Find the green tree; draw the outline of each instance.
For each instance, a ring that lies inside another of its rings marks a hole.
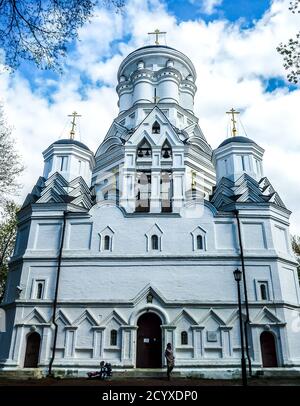
[[[12,201],[7,201],[5,205],[2,209],[0,227],[0,299],[3,296],[8,272],[8,265],[9,259],[13,252],[15,243],[17,228],[17,212],[20,208]]]
[[[7,125],[6,120],[4,116],[3,108],[0,104],[0,208],[4,205],[7,198],[11,197],[17,194],[20,187],[18,181],[18,177],[24,169],[23,165],[21,164],[19,156],[15,149],[14,141],[11,137],[11,128]]]
[[[119,11],[125,2],[121,0],[13,0],[0,0],[0,42],[2,50],[4,54],[4,64],[9,68],[14,69],[18,67],[22,60],[26,60],[33,61],[39,68],[59,69],[61,57],[65,56],[68,43],[77,38],[79,28],[83,26],[90,18],[97,3],[107,6],[112,6]]]
[[[297,266],[299,281],[300,279],[300,237],[295,235],[293,236],[292,237],[292,246],[296,259],[298,263],[298,268]]]
[[[293,39],[291,37],[287,43],[280,43],[276,50],[283,56],[284,68],[288,71],[287,76],[288,81],[295,84],[299,83],[300,75],[300,30]],[[293,14],[300,13],[300,0],[294,0],[290,2],[290,9]]]

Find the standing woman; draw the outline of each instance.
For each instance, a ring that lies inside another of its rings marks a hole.
[[[167,375],[169,381],[170,379],[172,369],[173,370],[175,362],[175,358],[173,352],[171,343],[168,343],[166,347],[165,354],[165,356],[167,364]]]

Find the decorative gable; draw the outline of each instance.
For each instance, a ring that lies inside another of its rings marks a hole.
[[[212,331],[217,329],[221,326],[225,326],[226,324],[222,318],[212,309],[210,309],[207,314],[203,317],[199,323],[199,325],[203,326],[208,330],[212,330]]]
[[[281,324],[285,324],[270,310],[266,307],[265,307],[259,311],[252,321],[252,324],[263,324],[261,325],[271,324],[276,325]]]
[[[45,317],[39,309],[34,308],[25,318],[23,321],[24,324],[28,324],[32,325],[37,324],[46,324],[47,322]]]
[[[187,327],[198,325],[198,324],[194,317],[185,309],[183,309],[170,324],[183,327],[189,328]]]
[[[90,311],[86,309],[74,322],[73,324],[74,326],[78,326],[84,322],[86,322],[86,321],[92,326],[97,326],[98,324],[98,323],[94,315]]]
[[[112,326],[116,328],[117,328],[123,325],[127,325],[128,324],[120,313],[115,310],[113,310],[101,323],[101,325],[106,326]]]

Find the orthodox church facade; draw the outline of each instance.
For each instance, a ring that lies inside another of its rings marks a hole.
[[[121,371],[137,368],[162,368],[165,364],[163,349],[168,342],[173,343],[177,371],[221,371],[230,370],[233,374],[240,369],[241,354],[237,286],[233,273],[238,267],[243,273],[242,288],[243,322],[248,356],[254,370],[269,367],[296,368],[300,366],[299,321],[300,317],[298,277],[289,237],[289,211],[263,172],[263,149],[255,142],[244,136],[232,136],[212,151],[202,132],[194,112],[196,71],[192,63],[184,54],[170,47],[157,45],[143,47],[129,54],[121,64],[118,73],[119,113],[95,154],[73,137],[56,141],[44,151],[44,172],[26,199],[20,212],[17,238],[2,306],[6,313],[6,331],[0,334],[0,363],[4,371],[37,367],[46,372],[55,370],[79,375],[98,367],[100,360],[105,360]]]

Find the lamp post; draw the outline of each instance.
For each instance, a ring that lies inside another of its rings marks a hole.
[[[237,269],[232,273],[234,274],[234,278],[237,283],[238,298],[239,318],[240,331],[241,343],[241,362],[242,376],[242,380],[243,386],[247,386],[247,382],[246,363],[245,357],[244,342],[243,325],[242,316],[241,295],[241,291],[240,284],[242,277],[242,272],[238,269]]]

